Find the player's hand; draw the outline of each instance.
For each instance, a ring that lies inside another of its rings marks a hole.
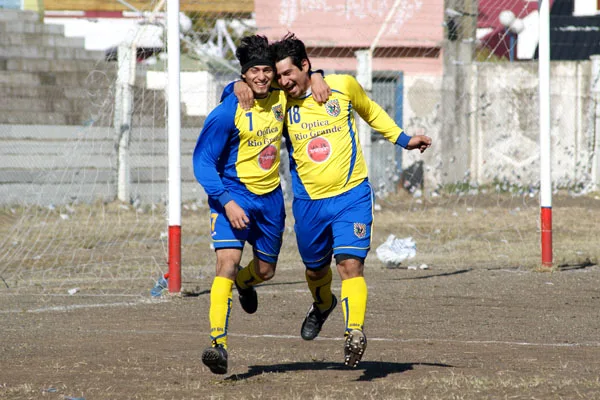
[[[422,153],[428,148],[431,146],[432,141],[430,137],[423,135],[416,135],[411,137],[406,148],[408,150],[418,149]]]
[[[235,201],[231,200],[224,207],[227,217],[230,223],[234,229],[244,229],[248,227],[249,219],[245,212]]]
[[[234,83],[234,93],[238,100],[239,104],[243,109],[248,110],[253,106],[254,100],[254,94],[248,84],[243,81],[238,81]]]
[[[313,73],[310,78],[311,80],[311,86],[312,96],[315,101],[320,104],[325,103],[332,93],[331,89],[328,84],[324,81],[324,77],[319,73]]]

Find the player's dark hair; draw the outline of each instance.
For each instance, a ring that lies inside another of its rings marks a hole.
[[[294,33],[288,32],[282,39],[272,44],[272,52],[276,63],[288,57],[290,57],[293,64],[301,70],[302,68],[302,60],[305,59],[308,61],[310,72],[311,64],[304,43],[296,37]]]
[[[259,65],[268,65],[274,67],[273,57],[271,49],[269,45],[267,37],[260,35],[252,35],[243,37],[240,44],[236,50],[236,57],[239,61],[241,66],[241,73],[243,74],[251,67]]]

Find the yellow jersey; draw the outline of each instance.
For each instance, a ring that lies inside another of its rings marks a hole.
[[[284,135],[290,158],[290,167],[295,198],[318,199],[331,197],[341,194],[357,186],[367,178],[368,172],[358,137],[354,115],[354,110],[375,130],[393,143],[405,147],[410,138],[402,133],[402,129],[393,120],[379,105],[370,99],[355,78],[349,75],[332,75],[324,77],[333,92],[325,104],[319,104],[309,94],[301,98],[288,98],[287,102]]]
[[[285,93],[278,89],[272,89],[266,99],[256,99],[252,108],[248,111],[241,108],[235,95],[230,95],[210,113],[206,120],[193,154],[193,163],[195,176],[206,192],[208,196],[219,200],[223,205],[230,200],[228,190],[243,192],[244,188],[253,193],[259,195],[270,193],[280,185],[279,173],[281,141],[284,121],[286,98]]]

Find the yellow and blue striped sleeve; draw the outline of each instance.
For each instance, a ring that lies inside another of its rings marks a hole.
[[[403,133],[403,131],[387,113],[374,101],[369,98],[362,87],[354,77],[349,76],[345,81],[347,87],[345,89],[351,99],[354,108],[361,117],[375,130],[381,134],[387,139],[393,143],[405,148],[411,137]]]

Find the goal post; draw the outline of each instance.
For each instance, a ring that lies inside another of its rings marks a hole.
[[[168,204],[168,221],[169,225],[168,232],[168,267],[169,273],[168,288],[170,293],[178,293],[181,289],[181,155],[180,132],[181,125],[180,108],[180,40],[179,17],[179,0],[167,0],[167,24],[168,84],[167,88],[168,106],[168,189],[169,193]]]
[[[538,69],[539,84],[540,152],[540,196],[541,218],[541,262],[543,267],[551,267],[553,262],[552,257],[552,188],[551,165],[550,87],[550,35],[549,12],[550,11],[549,0],[539,0],[539,52]]]

